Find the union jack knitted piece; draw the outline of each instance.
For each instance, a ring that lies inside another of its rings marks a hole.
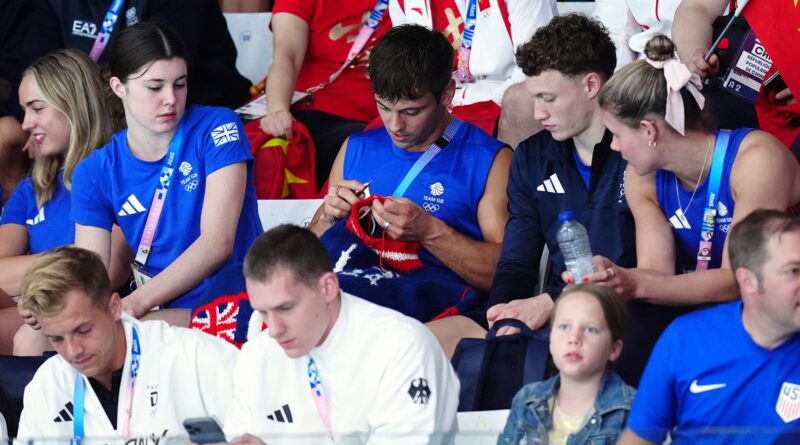
[[[421,248],[418,243],[399,242],[383,235],[379,227],[371,227],[366,221],[370,216],[361,219],[363,223],[353,222],[354,215],[371,204],[374,199],[384,199],[379,197],[370,197],[354,205],[350,218],[339,221],[324,233],[321,240],[330,254],[333,268],[339,279],[340,286],[344,291],[377,304],[393,309],[422,322],[470,311],[485,305],[483,296],[449,269],[440,265],[426,262],[417,255]],[[403,252],[409,256],[397,257],[379,253],[386,252]]]
[[[248,322],[253,311],[246,291],[242,268],[242,264],[234,264],[223,269],[214,279],[206,291],[205,296],[201,301],[211,301],[193,310],[190,328],[202,331],[226,341],[240,348],[247,339]]]

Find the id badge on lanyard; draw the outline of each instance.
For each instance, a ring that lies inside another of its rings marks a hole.
[[[750,102],[754,103],[761,88],[763,79],[772,65],[772,61],[765,49],[753,32],[749,29],[738,52],[723,79],[723,89]]]
[[[712,259],[712,241],[715,230],[719,190],[725,162],[725,157],[730,136],[730,130],[720,130],[717,134],[711,168],[708,179],[708,189],[705,208],[702,221],[701,238],[698,247],[696,267],[696,271],[707,270]]]
[[[152,274],[148,273],[145,268],[149,256],[152,252],[152,247],[158,225],[173,174],[175,165],[177,164],[183,138],[183,118],[178,125],[169,146],[159,177],[159,181],[154,194],[153,200],[148,213],[145,225],[132,267],[136,288],[140,287],[152,278]]]

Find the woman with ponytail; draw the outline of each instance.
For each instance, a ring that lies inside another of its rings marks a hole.
[[[627,199],[636,223],[637,269],[622,268],[601,257],[596,258],[598,271],[589,279],[611,286],[625,299],[641,299],[658,304],[683,306],[725,301],[737,298],[737,291],[729,263],[726,238],[730,228],[754,210],[760,208],[784,210],[800,200],[800,167],[789,151],[767,133],[755,129],[712,130],[703,115],[704,99],[699,78],[676,59],[673,41],[660,34],[649,41],[645,49],[646,58],[630,64],[615,74],[605,86],[599,98],[605,125],[613,134],[612,149],[619,151],[628,162],[625,185]]]

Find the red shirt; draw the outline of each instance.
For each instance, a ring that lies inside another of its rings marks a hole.
[[[302,91],[327,81],[329,76],[338,70],[344,62],[361,27],[378,0],[276,0],[273,9],[273,15],[284,12],[293,14],[306,21],[309,25],[307,52],[297,80],[295,90]],[[365,47],[359,54],[354,62],[331,84],[314,93],[310,107],[305,99],[292,106],[296,109],[310,109],[322,111],[343,117],[368,122],[378,116],[375,100],[367,74],[367,63],[369,55],[376,42],[392,25],[387,11],[378,27]]]

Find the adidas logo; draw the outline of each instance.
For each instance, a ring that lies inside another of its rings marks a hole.
[[[275,410],[273,414],[267,415],[267,419],[281,423],[293,423],[293,419],[289,405],[285,403],[280,410]]]
[[[45,220],[44,207],[43,207],[41,208],[40,208],[38,213],[35,217],[31,219],[27,219],[26,222],[27,225],[33,226]]]
[[[550,193],[564,194],[565,192],[556,174],[552,174],[549,179],[546,179],[542,184],[537,187],[536,191],[546,191]]]
[[[131,194],[123,205],[121,210],[119,210],[118,215],[123,216],[133,215],[139,213],[145,212],[147,210],[145,208],[135,196],[134,194]]]
[[[669,220],[673,227],[678,230],[683,229],[691,229],[691,227],[682,210],[682,209],[678,208],[673,216],[669,218]]]
[[[60,410],[58,414],[53,420],[54,423],[67,422],[73,421],[73,406],[72,402],[67,402],[65,406]]]

